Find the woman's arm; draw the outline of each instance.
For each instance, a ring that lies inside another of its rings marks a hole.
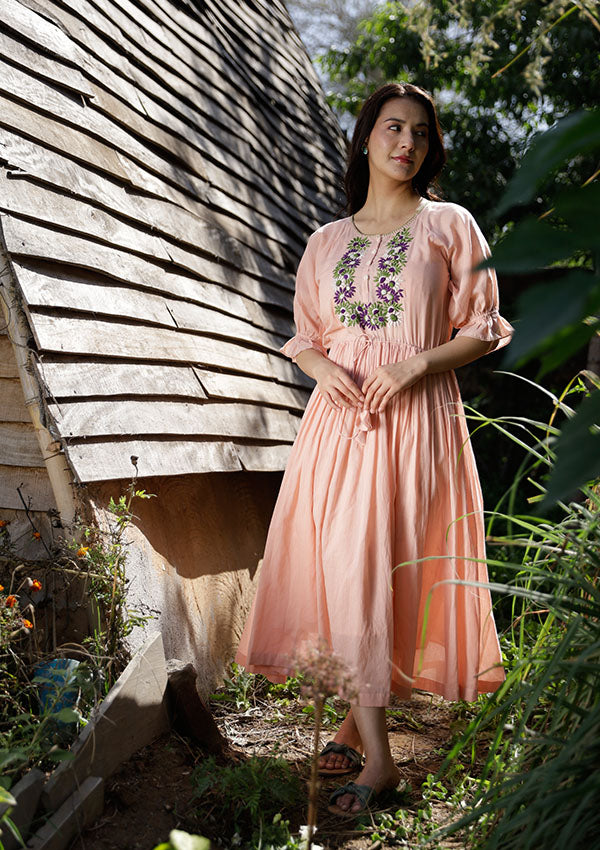
[[[317,382],[317,387],[330,407],[334,409],[341,407],[350,408],[355,408],[363,406],[364,396],[360,389],[343,369],[332,362],[329,358],[312,347],[299,352],[296,356],[296,363],[303,371]]]
[[[396,394],[413,385],[427,374],[433,374],[454,369],[481,357],[496,347],[498,341],[488,342],[466,336],[459,336],[433,349],[424,351],[406,360],[378,367],[363,385],[364,401],[362,405],[372,413],[383,411]]]

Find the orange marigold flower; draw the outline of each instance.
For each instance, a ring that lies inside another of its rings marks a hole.
[[[3,520],[0,520],[0,528],[2,528],[6,526],[7,525],[7,521]]]
[[[17,597],[11,594],[6,597],[5,603],[6,607],[13,608],[17,601]]]
[[[41,533],[37,531],[34,531],[33,534],[33,538],[38,540],[41,539]]]
[[[22,626],[27,629],[33,629],[33,623],[27,619],[22,619]]]
[[[42,587],[42,585],[40,581],[36,579],[35,578],[32,582],[31,589],[33,592],[37,592],[41,591]]]
[[[0,585],[0,591],[1,593],[4,589],[4,586],[2,585]]]
[[[83,558],[87,556],[88,551],[90,547],[81,546],[77,551],[76,555],[80,558]]]

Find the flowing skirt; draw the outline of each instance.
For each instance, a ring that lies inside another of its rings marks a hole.
[[[316,388],[309,401],[282,482],[270,527],[255,598],[235,659],[247,669],[279,682],[294,673],[294,658],[302,644],[324,642],[345,661],[355,677],[360,705],[387,706],[391,691],[406,699],[416,687],[453,699],[472,700],[501,686],[504,674],[488,588],[456,583],[488,581],[481,491],[455,374],[447,372],[428,376],[397,396],[381,415],[332,410]],[[410,357],[416,350],[410,345],[370,339],[365,345],[355,339],[334,345],[328,356],[348,371],[359,385],[379,365]]]

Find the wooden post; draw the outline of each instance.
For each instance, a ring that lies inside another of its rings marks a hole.
[[[12,344],[26,407],[29,411],[63,524],[70,527],[74,519],[77,505],[73,489],[73,479],[61,447],[43,423],[43,399],[41,390],[34,376],[30,361],[31,355],[28,340],[31,334],[14,282],[12,272],[2,242],[0,242],[0,305],[6,324],[9,338]]]

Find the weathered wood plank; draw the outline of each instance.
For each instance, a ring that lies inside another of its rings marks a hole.
[[[181,475],[195,473],[239,471],[243,468],[238,456],[231,443],[210,441],[124,440],[110,442],[73,444],[69,445],[69,458],[80,481],[85,482],[115,479],[130,479],[134,471],[131,457],[137,458],[137,470],[140,478],[164,475]]]
[[[134,396],[162,396],[204,399],[208,397],[202,385],[196,376],[192,367],[161,364],[102,362],[87,362],[80,359],[73,362],[52,361],[45,357],[42,361],[38,361],[36,368],[41,380],[50,394],[50,398],[59,399],[94,397]]]
[[[50,399],[71,400],[75,399],[122,396],[207,398],[255,402],[302,412],[309,397],[309,391],[246,376],[233,375],[223,372],[216,373],[194,367],[132,362],[122,363],[117,362],[53,361],[46,355],[35,367]]]
[[[248,471],[276,471],[285,469],[292,446],[288,444],[272,445],[246,444],[235,442],[235,449],[244,469]]]
[[[39,147],[41,158],[47,146],[53,148],[126,182],[130,182],[129,172],[114,149],[82,132],[34,111],[0,94],[0,125],[13,129],[33,140],[36,145],[42,140],[45,147]],[[0,138],[4,143],[4,132]]]
[[[147,327],[142,325],[95,321],[83,318],[62,317],[59,323],[55,317],[31,310],[31,325],[38,347],[42,351],[101,356],[122,359],[144,360],[148,362],[183,362],[224,369],[254,376],[260,375],[294,385],[302,385],[302,373],[286,359],[221,340],[159,327]],[[305,375],[305,385],[311,380]]]
[[[215,35],[216,20],[210,15],[193,21],[170,5],[165,7],[153,2],[146,2],[134,6],[126,0],[117,0],[124,14],[113,6],[102,9],[118,27],[117,44],[129,43],[130,49],[141,48],[135,54],[138,61],[143,61],[140,53],[146,53],[146,64],[149,57],[159,59],[166,69],[177,68],[182,80],[192,80],[200,75],[206,78],[198,83],[202,92],[209,86],[214,93],[222,89],[225,95],[230,96],[224,81],[237,88],[236,103],[241,102],[252,115],[255,105],[247,94],[249,81],[247,64],[235,60],[235,43],[232,49],[223,52],[222,39]],[[328,168],[327,148],[332,152],[336,149],[328,135],[318,139],[320,145],[316,148],[315,141],[320,129],[315,127],[314,118],[303,101],[296,103],[293,115],[277,115],[277,124],[280,128],[282,117],[288,125],[286,130],[292,143],[299,138],[298,149],[301,163],[303,148],[309,147],[325,171],[335,180],[335,169]],[[297,92],[297,76],[289,76],[289,83],[281,87],[279,94],[287,98],[291,92]],[[273,75],[284,70],[291,60],[288,54],[280,63],[271,63]],[[262,80],[261,92],[268,92],[273,82],[272,75]],[[100,22],[96,11],[94,22],[107,31],[106,22]],[[143,14],[142,7],[149,9],[150,15]],[[90,15],[90,5],[86,4],[86,15]],[[185,63],[180,69],[177,65],[180,59]],[[337,137],[337,128],[332,121],[333,131]],[[165,26],[156,25],[156,20],[162,21]],[[115,38],[114,29],[110,37]]]
[[[173,239],[200,249],[216,252],[223,257],[227,256],[227,246],[232,237],[237,241],[236,254],[247,245],[253,252],[262,254],[269,262],[268,268],[272,277],[276,264],[285,270],[297,262],[298,255],[269,237],[260,235],[246,225],[213,212],[208,213],[199,205],[196,214],[169,201],[135,194],[97,172],[16,133],[3,129],[0,133],[0,155],[7,163],[9,169],[16,168],[48,185],[58,187],[69,193],[94,202],[133,220],[138,221]],[[86,164],[99,165],[92,162],[96,152],[95,143],[88,137],[78,133],[90,146]],[[65,141],[64,127],[58,138],[59,143],[64,143],[66,153],[72,154],[68,136]],[[34,125],[45,142],[45,127],[38,122]],[[124,169],[120,177],[129,182]],[[115,156],[114,161],[120,169],[119,160]],[[0,117],[3,111],[0,101]]]
[[[43,16],[28,8],[16,0],[2,0],[2,23],[6,27],[37,45],[52,56],[72,64],[75,68],[64,67],[65,80],[58,77],[57,81],[83,94],[91,94],[89,87],[83,76],[77,69],[80,65],[82,60],[82,51],[69,37],[64,31]],[[18,52],[15,57],[18,62],[22,59],[22,52]],[[39,56],[43,68],[45,67],[44,56]]]
[[[278,352],[286,339],[266,332],[244,321],[195,304],[169,299],[143,291],[81,280],[67,278],[64,274],[59,276],[41,274],[36,270],[20,267],[18,274],[18,281],[29,307],[54,307],[116,318],[135,319],[168,327],[202,331],[238,341],[244,340]]]
[[[206,260],[199,273],[204,280],[186,276],[169,270],[147,259],[77,236],[53,230],[16,217],[0,214],[0,218],[7,250],[15,256],[34,257],[101,272],[116,280],[139,285],[163,293],[168,293],[220,309],[233,315],[250,317],[246,298],[241,297],[235,289],[243,290],[245,296],[252,292],[255,301],[291,309],[292,295],[268,284],[246,276],[237,270]]]
[[[20,215],[96,238],[108,244],[163,261],[170,261],[169,251],[161,239],[142,229],[134,227],[103,211],[71,196],[55,192],[24,179],[7,179],[5,170],[0,167],[0,179],[3,188],[0,194],[0,210]]]
[[[331,194],[332,178],[321,180],[319,173],[320,167],[319,162],[314,160],[308,163],[300,158],[296,177],[300,180],[305,180],[303,196],[312,192],[311,196],[315,204],[321,208],[321,212],[314,216],[314,226],[329,215],[329,207],[326,197]],[[155,66],[152,76],[142,74],[137,66],[131,65],[128,71],[123,67],[125,63],[123,56],[112,51],[116,59],[110,59],[122,74],[126,74],[131,79],[135,79],[145,91],[152,90],[153,94],[164,101],[166,96],[167,116],[173,107],[168,93],[154,78],[162,81],[165,76],[169,76],[171,66]],[[88,27],[77,24],[77,20],[63,10],[54,8],[62,16],[66,25],[71,28],[72,37],[77,38],[83,35],[86,46],[90,49],[90,41],[95,39],[94,48],[105,63],[107,60],[105,55],[109,46],[105,41],[100,42]],[[236,133],[240,133],[240,117],[245,114],[249,124],[253,125],[255,129],[259,126],[256,122],[254,105],[249,103],[244,113],[241,108],[244,100],[243,93],[244,81],[242,77],[236,100],[236,112],[232,114],[230,120],[237,128]],[[223,208],[236,214],[242,221],[246,218],[240,210],[234,210],[234,200],[219,190],[218,197],[212,199],[218,201]],[[117,31],[118,46],[128,45],[139,59],[137,45],[132,40],[132,34],[128,31]],[[258,142],[258,152],[263,149],[271,151],[274,137],[272,132],[270,135],[261,137]],[[288,165],[289,153],[283,149],[280,157],[271,157],[267,159],[267,164],[272,169],[277,166],[278,159]],[[270,225],[269,235],[276,237],[273,221],[265,222],[264,218],[259,218],[255,221],[251,221],[252,225],[260,229],[264,229],[264,225]],[[190,105],[187,111],[197,109],[195,100],[204,98],[205,94],[201,85],[190,98]],[[185,81],[194,79],[194,75],[198,73],[198,62],[195,56],[195,65],[191,66],[192,73],[184,66],[183,74]],[[216,186],[223,183],[226,189],[229,180],[223,172],[223,177],[217,177],[215,173],[211,177]],[[208,81],[204,87],[210,89],[212,96],[216,97],[217,91],[214,81]],[[228,93],[222,92],[220,101],[221,105],[232,102]],[[126,100],[136,108],[139,108],[139,96],[137,92],[135,98]],[[212,124],[217,116],[213,117],[214,107],[211,112],[209,105],[206,119]],[[98,69],[92,72],[98,81],[107,84],[102,79],[102,70]],[[82,14],[86,14],[86,24],[88,4],[84,4],[84,8],[77,10]],[[177,151],[182,146],[172,141],[171,146],[172,150]],[[209,66],[204,56],[200,71]],[[172,64],[178,60],[174,54],[168,53]],[[285,145],[281,138],[281,133],[277,133],[278,145]],[[294,132],[290,131],[290,137],[295,139],[296,131],[294,127]],[[97,64],[98,60],[87,55],[89,60]],[[252,196],[246,193],[247,203],[251,202]],[[307,176],[307,165],[310,169],[310,180]],[[281,174],[282,178],[286,179],[286,169]],[[93,14],[99,15],[91,6],[93,20]],[[295,228],[290,232],[294,239]],[[90,71],[89,62],[85,69]],[[311,143],[306,139],[304,146]],[[107,70],[106,64],[101,66]],[[287,212],[285,203],[283,209]],[[108,22],[104,19],[104,26]],[[302,228],[302,221],[298,224]],[[301,149],[302,154],[307,153]],[[308,209],[305,214],[310,214]],[[314,133],[314,127],[310,131]],[[286,193],[283,196],[285,202]],[[159,50],[164,48],[160,45]],[[266,195],[267,201],[270,196]],[[147,128],[146,132],[151,131]]]
[[[42,141],[44,146],[49,146],[70,156],[91,165],[116,177],[144,192],[172,202],[192,211],[202,208],[208,201],[205,191],[201,191],[198,186],[193,187],[196,194],[194,198],[149,171],[129,157],[106,145],[102,139],[94,138],[86,132],[82,132],[75,124],[69,125],[56,120],[51,116],[26,107],[11,99],[2,95],[0,85],[0,124],[25,135],[37,142]]]
[[[72,196],[57,193],[21,177],[6,179],[6,171],[0,167],[0,181],[4,177],[2,191],[0,195],[0,209],[92,237],[117,247],[163,261],[172,261],[189,270],[205,273],[207,258],[145,230],[131,225],[105,211],[81,201]],[[216,227],[197,220],[195,232],[202,237],[202,245],[197,247],[238,267],[265,278],[271,282],[290,289],[293,285],[289,275],[278,273],[268,261],[257,255]],[[219,268],[223,281],[228,275],[227,271]],[[185,226],[185,214],[179,224]]]
[[[17,422],[30,423],[31,419],[24,400],[22,386],[19,378],[0,378],[0,422]]]
[[[81,94],[89,96],[93,95],[92,89],[79,70],[70,67],[58,61],[53,57],[49,57],[30,47],[5,32],[0,32],[0,56],[45,79]],[[61,32],[56,26],[56,31]],[[2,11],[4,15],[4,5]],[[43,20],[39,15],[39,20]]]
[[[177,325],[163,297],[134,289],[107,285],[100,282],[89,282],[67,278],[66,275],[56,275],[42,274],[32,269],[21,267],[18,273],[19,285],[29,307],[51,307],[90,313],[102,316],[136,319],[173,328]],[[221,313],[221,319],[228,320]]]
[[[136,437],[152,435],[254,438],[292,442],[296,434],[295,418],[285,410],[260,407],[256,405],[181,401],[174,399],[167,401],[158,400],[112,399],[108,401],[101,400],[53,403],[49,404],[49,410],[62,438],[91,438],[121,436]]]
[[[271,381],[267,381],[224,373],[217,373],[193,367],[209,398],[215,398],[247,400],[272,405],[283,406],[294,410],[303,411],[309,398],[309,391],[281,385]]]
[[[33,424],[0,422],[0,465],[26,467],[44,467],[44,462]]]
[[[79,104],[53,87],[0,60],[0,91],[23,103],[28,104],[41,112],[54,118],[58,117],[77,128],[81,128],[96,136],[103,142],[107,142],[149,171],[199,197],[204,197],[206,190],[206,183],[192,173],[184,170],[172,163],[167,162],[147,146],[141,143],[129,132],[90,105]]]
[[[46,468],[20,467],[0,465],[0,507],[19,510],[23,508],[23,504],[19,496],[19,488],[29,509],[33,511],[46,511],[56,509],[56,503]]]
[[[278,76],[289,63],[289,56],[283,58],[283,69],[279,63],[272,63],[269,75],[264,74],[264,66],[269,61],[263,56],[259,62],[246,61],[247,48],[245,42],[243,56],[239,57],[239,34],[234,33],[234,37],[224,50],[224,42],[229,41],[227,32],[213,10],[203,12],[202,18],[191,19],[172,5],[165,7],[153,0],[144,0],[134,8],[125,0],[119,0],[119,4],[123,9],[127,5],[132,9],[121,25],[124,32],[134,23],[146,28],[149,16],[140,14],[139,7],[143,6],[170,30],[170,42],[176,41],[178,55],[182,57],[185,46],[191,48],[186,60],[193,71],[201,67],[201,72],[206,73],[206,66],[221,71],[209,81],[217,88],[222,88],[224,79],[233,82],[241,92],[254,91],[269,104],[279,100],[284,105],[290,94],[298,92],[298,77],[288,73],[288,78],[284,83]],[[296,99],[293,114],[277,113],[277,124],[280,133],[282,121],[291,138],[302,137],[302,142],[314,146],[319,128],[315,128],[314,115],[302,99]],[[319,151],[318,157],[322,163],[327,163],[327,148],[333,144],[326,134],[319,142],[327,146]],[[153,38],[152,48],[155,52],[159,43]],[[109,13],[114,20],[115,13],[113,8]],[[170,63],[168,57],[163,60],[168,67]],[[268,122],[270,117],[265,110],[265,118]],[[270,48],[265,56],[272,55]],[[337,137],[337,128],[333,131]]]
[[[236,128],[232,120],[232,131],[227,136],[219,137],[219,125],[215,121],[209,106],[205,111],[205,121],[200,121],[198,117],[203,112],[202,102],[205,98],[204,93],[196,96],[196,101],[186,108],[180,100],[175,109],[167,96],[168,109],[163,109],[156,100],[148,98],[139,90],[133,104],[143,98],[146,113],[164,127],[190,142],[196,149],[188,148],[172,135],[168,136],[133,112],[124,103],[120,104],[102,89],[95,88],[95,105],[135,131],[147,136],[170,152],[176,151],[181,161],[204,177],[207,172],[212,183],[226,189],[236,171],[231,171],[232,156],[223,155],[226,149],[237,142],[239,135],[239,120]],[[288,215],[289,205],[286,201],[291,190],[281,185],[279,189],[281,200],[277,207],[279,214],[275,213],[275,207],[269,200],[278,200],[273,192],[265,194],[262,201],[263,182],[277,183],[278,179],[273,169],[273,159],[260,165],[251,150],[246,147],[237,151],[236,162],[242,161],[258,174],[258,180],[250,187],[241,186],[247,205],[254,197],[254,205],[265,204],[265,210],[275,221]],[[319,193],[314,192],[311,185],[307,183],[301,195],[309,215],[313,203],[321,207],[320,213],[314,208],[315,218],[321,217],[328,211]],[[196,151],[207,152],[223,167],[229,169],[231,173],[216,173],[214,165],[200,157]],[[182,123],[175,115],[177,109],[184,114],[188,122],[193,121],[200,132],[192,131],[187,123]],[[212,144],[211,136],[203,132],[205,122],[210,122],[212,135],[216,134],[221,144]],[[305,166],[299,162],[297,178],[301,179],[305,172]],[[282,174],[289,184],[289,169]],[[121,42],[132,35],[122,33]],[[159,88],[164,98],[166,90]],[[102,84],[106,86],[106,80],[99,79]],[[319,178],[315,175],[312,184]],[[139,78],[139,69],[135,78]],[[268,208],[273,208],[269,214]]]
[[[7,334],[0,331],[0,378],[18,378],[18,372],[11,342]]]

